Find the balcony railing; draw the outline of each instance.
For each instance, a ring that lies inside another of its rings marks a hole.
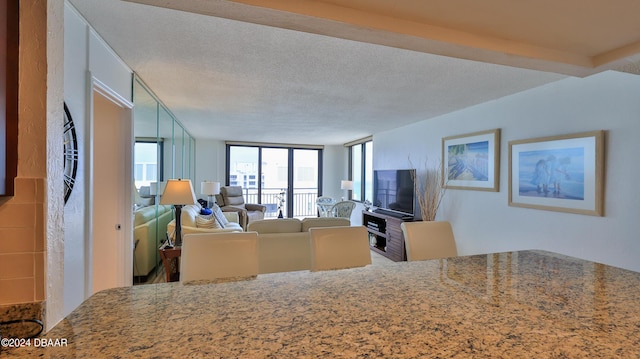
[[[293,205],[293,216],[297,218],[306,217],[313,217],[317,216],[316,202],[317,196],[317,188],[294,188],[293,203],[285,203],[283,209],[283,216],[287,213],[286,209],[288,205]],[[278,188],[262,188],[262,199],[259,200],[258,189],[244,188],[243,191],[244,193],[245,203],[259,203],[267,206],[267,210],[265,214],[265,218],[276,218],[278,215],[278,209],[279,197],[282,189]]]

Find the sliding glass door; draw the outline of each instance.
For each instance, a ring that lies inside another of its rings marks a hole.
[[[303,217],[317,216],[317,211],[315,203],[319,193],[320,175],[319,177],[320,151],[311,149],[293,149],[293,174],[292,178],[293,186],[293,194],[291,197],[291,202],[294,208],[294,212]]]
[[[264,217],[270,218],[277,217],[281,209],[283,216],[290,216],[288,211],[289,205],[287,198],[289,178],[289,150],[285,148],[261,148],[261,167],[263,182],[263,186],[260,193],[261,203],[267,206],[267,212]]]
[[[266,218],[277,218],[281,210],[283,217],[308,217],[317,215],[315,201],[320,190],[322,148],[304,148],[251,145],[239,145],[227,144],[227,185],[243,186],[246,203],[259,203],[267,206]]]

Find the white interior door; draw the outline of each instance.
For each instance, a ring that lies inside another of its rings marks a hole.
[[[132,184],[131,177],[132,155],[132,110],[110,97],[103,91],[93,91],[93,131],[92,182],[90,198],[91,220],[91,287],[93,293],[110,288],[131,285],[132,267],[132,251],[131,244],[132,232],[131,202]]]

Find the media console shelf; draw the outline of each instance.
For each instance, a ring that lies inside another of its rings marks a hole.
[[[405,217],[394,215],[390,215],[377,212],[363,211],[363,225],[367,228],[369,235],[370,246],[372,250],[394,261],[406,261],[406,253],[403,233],[400,227],[401,223],[413,221],[413,217]]]

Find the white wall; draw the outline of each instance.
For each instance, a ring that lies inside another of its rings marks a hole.
[[[322,180],[323,186],[323,195],[337,198],[346,197],[346,191],[340,190],[340,181],[348,178],[348,149],[341,145],[333,145],[331,146],[325,146],[323,153],[323,176]]]
[[[634,156],[640,152],[640,76],[610,71],[585,78],[571,78],[416,124],[374,135],[374,168],[410,167],[408,157],[418,170],[427,158],[437,162],[441,157],[441,137],[449,136],[496,128],[502,128],[500,163],[500,189],[499,193],[463,190],[447,190],[438,218],[451,221],[458,246],[459,253],[463,255],[525,249],[542,249],[625,268],[640,271],[640,240],[640,206],[637,201],[636,179],[640,177],[640,167],[634,164]],[[508,207],[508,141],[581,132],[606,129],[605,216],[599,217],[512,207]]]
[[[207,196],[200,194],[201,184],[204,180],[220,182],[224,187],[225,177],[225,142],[220,140],[200,139],[196,139],[196,146],[195,163],[196,167],[195,176],[195,180],[193,184],[196,197],[207,200]]]
[[[76,125],[79,147],[79,156],[78,173],[75,185],[64,212],[64,316],[68,314],[86,299],[91,292],[90,283],[90,272],[86,269],[91,255],[87,241],[91,236],[89,226],[88,208],[89,204],[88,189],[90,187],[89,160],[87,156],[90,146],[89,132],[90,106],[90,74],[103,83],[123,98],[130,100],[132,88],[131,84],[132,72],[98,36],[81,16],[69,3],[65,0],[64,19],[64,98]]]

